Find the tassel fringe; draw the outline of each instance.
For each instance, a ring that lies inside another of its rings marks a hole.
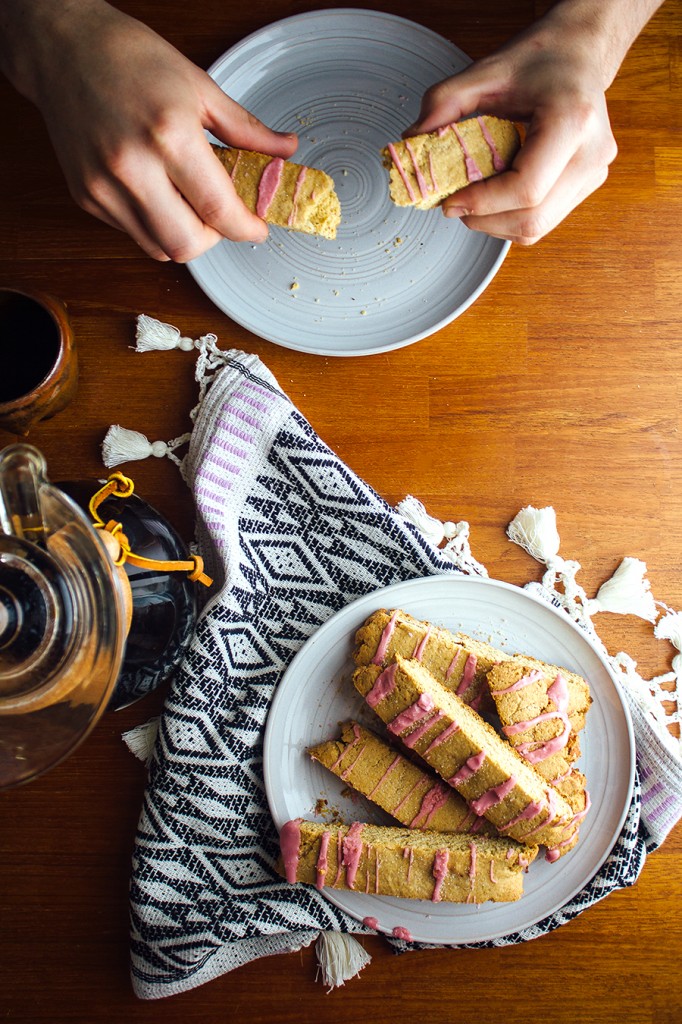
[[[488,573],[485,567],[473,557],[469,542],[469,524],[464,521],[456,523],[449,521],[443,522],[429,515],[421,502],[409,494],[396,507],[396,511],[417,528],[425,539],[440,549],[440,555],[467,573],[487,577]],[[443,541],[447,542],[442,548]]]
[[[352,936],[345,933],[333,932],[321,932],[316,942],[316,953],[323,981],[329,991],[344,984],[348,980],[356,976],[366,966],[371,962],[371,958],[362,945]]]
[[[170,350],[177,349],[189,351],[200,344],[189,337],[182,336],[180,331],[173,326],[162,322],[145,314],[137,316],[136,331],[136,340],[135,351],[142,352],[157,350]]]
[[[151,762],[158,733],[160,719],[157,717],[122,734],[122,738],[131,753],[148,766]]]
[[[180,466],[182,461],[174,454],[174,449],[188,442],[191,435],[187,433],[169,442],[160,441],[150,442],[146,436],[140,432],[116,425],[112,425],[109,429],[102,443],[102,457],[104,464],[107,468],[112,468],[125,462],[142,460],[152,456],[160,458],[166,456]]]

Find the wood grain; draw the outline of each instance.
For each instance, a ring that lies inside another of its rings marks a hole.
[[[0,151],[0,281],[37,286],[66,299],[81,351],[81,384],[74,404],[53,420],[35,428],[30,439],[45,452],[52,478],[102,475],[99,446],[109,424],[117,421],[164,440],[183,434],[195,396],[191,353],[140,355],[131,351],[135,314],[146,311],[194,336],[214,330],[223,346],[258,352],[324,440],[390,503],[414,493],[436,517],[470,521],[472,549],[494,577],[520,584],[539,577],[542,569],[504,536],[507,523],[524,504],[556,508],[564,556],[581,561],[580,582],[591,595],[626,554],[645,559],[656,598],[682,609],[682,258],[679,253],[682,223],[682,4],[668,0],[636,42],[610,92],[610,112],[620,151],[607,183],[537,248],[513,249],[491,287],[459,320],[417,345],[373,357],[333,360],[287,351],[252,336],[213,307],[184,268],[145,260],[131,241],[77,210],[67,191],[37,111],[0,82],[3,145]],[[126,751],[120,733],[157,713],[164,694],[158,693],[123,711],[108,714],[72,757],[42,779],[0,797],[0,1018],[22,1024],[221,1021],[283,1022],[416,1021],[551,1019],[562,1022],[673,1024],[682,1019],[682,998],[674,969],[682,953],[682,826],[648,860],[639,881],[547,937],[508,949],[421,951],[396,959],[379,938],[362,940],[374,959],[359,978],[327,995],[317,979],[312,949],[250,965],[190,992],[154,1004],[137,1001],[129,983],[127,889],[133,839],[144,786],[144,768]],[[118,6],[143,19],[204,67],[244,35],[280,17],[311,9],[311,5],[260,0],[247,4],[126,1]],[[418,10],[398,2],[374,6],[418,20],[482,57],[548,5],[487,0],[427,0]],[[668,669],[673,647],[653,638],[651,626],[635,618],[600,615],[597,625],[611,651],[628,650],[648,677]],[[192,504],[175,468],[165,459],[135,465],[136,486],[190,538]]]

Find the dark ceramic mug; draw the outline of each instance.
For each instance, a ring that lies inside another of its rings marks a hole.
[[[74,396],[78,379],[77,356],[72,329],[64,304],[52,296],[24,287],[7,287],[0,285],[0,428],[23,435],[27,434],[32,424],[50,417],[65,407]]]

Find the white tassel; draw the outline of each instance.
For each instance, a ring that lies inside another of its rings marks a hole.
[[[468,573],[488,577],[488,570],[472,556],[469,540],[470,527],[468,522],[462,521],[455,523],[447,521],[443,525],[445,535],[448,539],[441,551],[443,556]]]
[[[160,458],[166,456],[183,470],[182,460],[174,454],[175,449],[187,443],[191,439],[191,434],[187,433],[168,442],[160,441],[150,442],[145,435],[140,432],[123,428],[118,425],[112,425],[107,433],[102,444],[102,458],[106,468],[111,468],[124,462],[142,460],[152,456]]]
[[[682,613],[668,609],[665,615],[661,617],[654,629],[654,634],[657,639],[666,639],[677,649],[679,653],[673,657],[672,662],[673,670],[679,683],[682,684]]]
[[[537,509],[532,506],[525,506],[508,525],[507,532],[509,539],[523,548],[536,560],[547,564],[557,557],[560,545],[560,540],[557,528],[555,510],[551,507]]]
[[[195,346],[194,340],[181,334],[177,327],[164,323],[145,314],[137,316],[136,333],[136,342],[135,351],[142,352],[156,350],[165,350],[180,349],[186,351],[192,350]]]
[[[154,748],[158,734],[160,719],[157,717],[124,733],[121,737],[132,754],[149,766],[153,755]]]
[[[102,453],[104,465],[110,468],[125,462],[143,460],[153,455],[159,457],[168,454],[168,445],[162,441],[150,442],[145,435],[137,431],[124,428],[118,425],[114,425],[109,428],[102,444]]]
[[[439,520],[429,515],[421,502],[409,494],[396,507],[396,511],[419,529],[426,539],[436,546],[440,545],[446,536],[444,524]]]
[[[371,958],[360,943],[349,934],[336,932],[321,932],[316,943],[316,953],[324,982],[329,990],[342,985],[348,980],[354,977],[366,966],[371,962]]]
[[[595,598],[587,602],[586,609],[589,616],[602,611],[623,614],[633,614],[654,623],[658,615],[655,601],[650,591],[650,583],[645,577],[647,568],[646,563],[636,558],[626,557],[622,561],[611,578],[600,587]]]

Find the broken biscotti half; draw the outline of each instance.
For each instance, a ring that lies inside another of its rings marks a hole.
[[[393,734],[399,735],[429,721],[412,749],[450,785],[458,791],[477,814],[485,816],[500,833],[523,843],[546,845],[549,859],[553,861],[577,841],[578,823],[570,804],[483,719],[457,696],[442,685],[417,661],[398,658],[385,669],[373,664],[357,668],[353,674],[353,684]]]
[[[508,657],[505,653],[489,644],[478,641],[461,633],[454,633],[418,619],[399,609],[390,610],[380,609],[369,617],[356,633],[354,659],[357,666],[373,664],[385,667],[398,656],[419,661],[432,675],[476,710],[485,711],[490,705],[487,675],[494,665]]]
[[[380,807],[407,828],[429,829],[440,832],[475,833],[486,835],[496,834],[494,829],[487,820],[475,814],[459,794],[434,774],[414,763],[379,736],[353,721],[343,724],[339,738],[318,744],[308,749],[310,756],[358,792]],[[402,740],[410,747],[412,737],[416,738],[418,729]]]
[[[537,847],[522,847],[503,838],[457,835],[355,823],[351,825],[330,825],[298,819],[284,823],[280,833],[281,860],[277,868],[289,882],[303,882],[316,886],[396,897],[460,903],[507,902],[519,899],[523,891],[523,872],[537,855]]]
[[[483,115],[447,125],[431,133],[420,134],[388,145],[381,153],[384,165],[388,170],[390,197],[396,205],[429,209],[441,203],[444,199],[470,183],[490,177],[508,168],[520,146],[519,132],[513,122],[491,116]]]
[[[324,171],[256,152],[225,147],[212,146],[214,152],[229,174],[237,193],[247,208],[270,224],[309,234],[316,234],[328,239],[334,239],[341,219],[340,203],[334,189],[334,182]]]

